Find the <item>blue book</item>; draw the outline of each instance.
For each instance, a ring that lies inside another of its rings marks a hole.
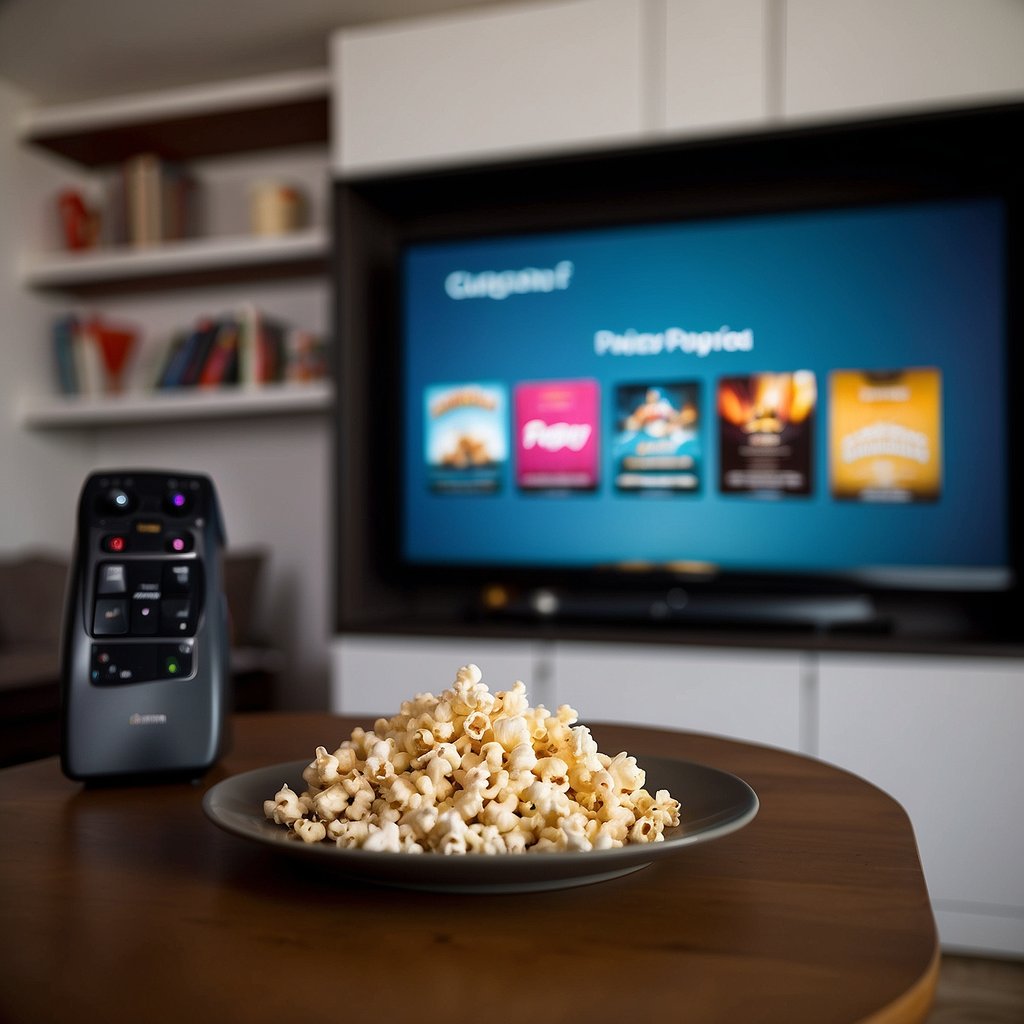
[[[57,382],[60,393],[70,395],[78,393],[79,389],[78,377],[75,366],[75,358],[73,348],[75,337],[78,330],[78,321],[74,315],[69,314],[59,318],[54,322],[52,336]]]
[[[157,383],[157,387],[161,389],[175,388],[179,386],[185,369],[190,358],[192,349],[194,345],[195,333],[192,332],[186,335],[178,335],[172,340],[166,363]]]

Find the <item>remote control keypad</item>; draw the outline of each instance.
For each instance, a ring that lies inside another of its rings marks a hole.
[[[200,567],[196,561],[133,560],[122,562],[101,562],[97,568],[92,618],[92,633],[98,637],[192,637],[196,632],[201,592]]]

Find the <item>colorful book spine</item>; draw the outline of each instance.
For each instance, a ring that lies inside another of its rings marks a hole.
[[[198,382],[205,364],[209,356],[215,340],[218,326],[215,321],[204,319],[196,324],[188,355],[188,359],[182,371],[178,386],[185,387],[195,386]]]
[[[148,246],[197,234],[198,185],[195,178],[182,166],[164,161],[154,153],[142,153],[128,159],[123,166],[121,180],[126,240],[135,246]]]
[[[308,381],[322,378],[326,373],[325,349],[322,339],[310,332],[297,329],[282,321],[268,316],[252,304],[246,304],[236,313],[216,318],[203,318],[189,331],[172,339],[156,380],[156,388],[198,387],[211,388],[229,385],[256,387],[271,383]]]
[[[219,326],[214,344],[200,372],[198,384],[203,387],[215,387],[234,383],[233,377],[237,374],[237,356],[239,333],[239,323],[233,318],[226,318]]]
[[[53,324],[52,337],[57,386],[60,394],[73,395],[80,391],[74,351],[75,339],[78,329],[78,321],[74,315],[68,314],[57,319]]]

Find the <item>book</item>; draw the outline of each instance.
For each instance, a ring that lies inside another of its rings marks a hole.
[[[202,319],[195,325],[188,352],[188,357],[182,369],[180,378],[177,386],[190,387],[198,383],[203,367],[207,360],[216,337],[218,325],[216,321],[208,319]]]
[[[78,393],[79,384],[74,351],[75,337],[78,330],[78,319],[72,314],[67,314],[54,321],[51,332],[57,388],[60,393],[70,395]]]
[[[213,318],[200,318],[190,330],[178,334],[170,342],[155,384],[158,389],[198,386],[208,388],[230,385],[257,387],[270,383],[310,381],[323,378],[327,371],[326,349],[322,339],[311,332],[298,329],[285,321],[268,315],[252,303],[246,303],[236,312]]]
[[[214,343],[200,372],[198,384],[203,387],[214,387],[237,382],[238,348],[240,329],[239,321],[232,317],[227,317],[219,325]]]
[[[172,338],[168,346],[167,356],[163,367],[157,379],[156,388],[161,389],[170,389],[178,386],[187,361],[189,357],[189,346],[194,336],[193,332],[178,332]]]
[[[280,381],[283,376],[285,337],[288,328],[282,322],[264,315],[260,319],[260,327],[257,350],[257,382],[262,384]]]
[[[285,340],[288,327],[285,323],[269,316],[251,304],[247,304],[239,314],[241,326],[239,345],[239,365],[238,382],[247,386],[257,386],[283,379]]]
[[[121,197],[119,204],[124,212],[126,241],[137,246],[147,246],[188,237],[198,233],[198,182],[183,165],[167,162],[154,153],[140,153],[124,162],[121,178]]]
[[[198,231],[197,217],[198,197],[198,185],[196,180],[188,170],[180,165],[166,162],[161,165],[160,195],[161,205],[161,241],[178,240],[196,235]]]
[[[93,341],[101,357],[102,379],[102,389],[109,393],[121,392],[124,388],[124,376],[135,349],[138,336],[137,329],[126,325],[108,322],[97,316],[93,316],[85,323],[85,329]]]
[[[72,341],[73,360],[79,395],[94,397],[105,392],[105,377],[102,356],[97,339],[88,326],[78,322]]]
[[[142,153],[127,160],[124,169],[124,182],[126,217],[129,242],[136,246],[149,246],[161,241],[160,157],[152,153]]]
[[[96,315],[84,320],[74,313],[68,313],[57,318],[52,324],[51,338],[57,389],[61,394],[91,396],[123,391],[125,374],[136,347],[139,332],[132,326],[108,322]]]
[[[124,167],[123,165],[107,176],[104,187],[104,215],[101,222],[101,232],[102,242],[105,246],[116,247],[128,244],[130,240]]]
[[[257,383],[255,354],[257,333],[259,329],[259,315],[255,305],[248,303],[243,306],[238,315],[239,331],[237,350],[237,377],[238,383],[244,386],[253,386]]]

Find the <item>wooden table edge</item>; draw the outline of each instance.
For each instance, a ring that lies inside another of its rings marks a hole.
[[[932,1007],[939,977],[941,957],[941,949],[936,938],[935,948],[930,963],[919,979],[897,998],[868,1017],[863,1019],[859,1024],[924,1024],[928,1014]]]

